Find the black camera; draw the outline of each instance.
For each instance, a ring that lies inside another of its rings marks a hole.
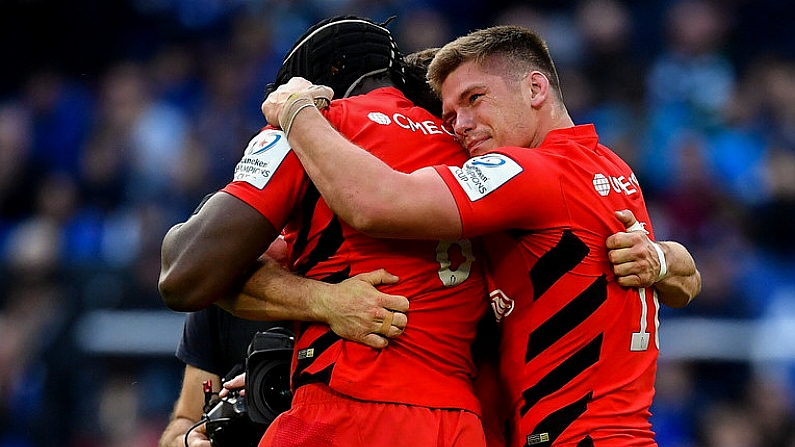
[[[246,374],[245,397],[235,390],[222,399],[218,399],[207,406],[212,408],[206,412],[206,433],[214,447],[256,447],[264,432],[272,421],[281,413],[291,407],[292,393],[290,387],[290,366],[294,343],[294,337],[291,331],[277,326],[268,330],[256,333],[248,348],[245,368]]]
[[[237,392],[233,392],[222,399],[216,400],[211,410],[206,413],[206,433],[213,447],[230,447],[234,446],[247,447],[256,447],[268,426],[253,422],[249,417],[244,397]]]
[[[255,422],[262,424],[269,424],[281,413],[290,408],[292,397],[292,392],[290,386],[290,369],[295,337],[291,331],[278,327],[262,332],[258,332],[254,337],[248,349],[246,368],[246,394],[249,410],[249,417]]]

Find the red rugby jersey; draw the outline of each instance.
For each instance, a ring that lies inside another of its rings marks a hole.
[[[355,231],[332,213],[306,175],[295,154],[291,152],[281,131],[266,128],[252,140],[236,169],[235,180],[223,189],[254,207],[277,228],[283,228],[290,252],[290,268],[310,278],[336,282],[357,274],[383,268],[400,277],[398,284],[380,287],[383,292],[409,297],[408,326],[402,335],[391,340],[385,349],[379,350],[341,339],[324,324],[302,324],[298,332],[293,367],[293,387],[320,380],[337,391],[361,400],[402,403],[439,408],[458,408],[480,413],[480,406],[473,393],[471,380],[475,372],[470,351],[477,323],[488,309],[487,293],[480,259],[475,258],[478,247],[466,240],[450,242],[376,239]],[[395,88],[382,88],[363,95],[334,101],[325,113],[330,122],[352,142],[367,149],[397,170],[408,172],[435,164],[462,164],[468,157],[451,135],[442,129],[441,121],[422,109],[415,107]]]
[[[466,237],[506,230],[483,237],[491,272],[499,289],[492,292],[493,306],[501,321],[500,373],[513,407],[512,446],[655,446],[649,420],[659,348],[656,296],[651,290],[624,289],[615,282],[605,244],[607,237],[624,228],[614,216],[615,210],[628,209],[652,231],[642,192],[630,167],[611,151],[600,144],[592,124],[552,131],[538,148],[502,148],[464,163],[463,168],[436,166],[457,199]]]

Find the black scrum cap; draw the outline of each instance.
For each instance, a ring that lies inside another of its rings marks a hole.
[[[327,85],[333,89],[337,98],[347,97],[364,77],[387,72],[398,87],[402,87],[405,82],[404,68],[401,54],[389,30],[385,27],[388,21],[383,24],[378,24],[370,20],[353,16],[338,16],[321,21],[310,28],[297,41],[285,57],[274,84],[269,84],[266,90],[266,95],[295,76],[300,76],[315,84]]]

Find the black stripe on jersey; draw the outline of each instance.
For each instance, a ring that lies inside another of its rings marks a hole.
[[[296,273],[302,275],[308,272],[319,263],[328,259],[335,254],[342,244],[344,240],[342,233],[342,228],[338,217],[334,215],[330,222],[323,230],[320,235],[317,245],[312,249],[305,263],[296,269]]]
[[[313,324],[314,324],[314,322],[304,321],[303,322],[299,322],[300,327],[299,334],[303,334],[307,329],[309,327]]]
[[[575,267],[586,257],[589,252],[588,246],[569,230],[564,230],[560,241],[550,250],[540,257],[529,273],[534,290],[534,301],[544,294],[548,289],[566,273],[570,271]]]
[[[317,380],[306,382],[314,375],[303,372],[316,360],[322,355],[322,353],[335,343],[340,342],[341,338],[335,333],[329,329],[326,333],[316,339],[310,346],[304,349],[313,349],[314,351],[311,357],[307,357],[297,360],[296,367],[293,376],[293,383],[296,388],[303,384],[316,382]],[[328,376],[330,379],[330,370]]]
[[[598,278],[584,291],[546,321],[529,334],[525,361],[529,362],[539,354],[559,340],[594,313],[607,299],[607,277],[603,275]]]
[[[335,272],[324,277],[320,279],[320,281],[333,284],[337,284],[345,280],[350,278],[351,267],[348,264],[343,270]]]
[[[539,401],[545,397],[559,390],[589,367],[593,365],[599,360],[601,347],[604,335],[600,333],[598,336],[547,374],[537,383],[523,392],[522,395],[525,402],[520,411],[520,415],[523,416]]]
[[[586,396],[575,402],[550,414],[536,426],[532,434],[526,435],[526,446],[540,447],[549,446],[553,444],[564,430],[581,415],[586,411],[588,402],[592,400],[592,394],[590,391]]]
[[[301,225],[293,247],[293,253],[302,253],[308,244],[308,236],[311,225],[312,218],[320,196],[319,192],[312,182],[308,186],[301,202]]]
[[[588,435],[586,435],[586,437],[580,441],[577,445],[577,447],[594,447],[594,443],[592,438]]]
[[[335,254],[342,244],[344,240],[342,228],[338,218],[335,214],[321,233],[317,245],[313,247],[306,260],[303,264],[295,267],[295,274],[304,275],[319,263],[328,259]],[[315,185],[310,182],[301,203],[301,223],[299,231],[292,249],[293,253],[302,253],[307,249],[309,233],[312,227],[312,221],[321,196]]]
[[[335,364],[331,364],[324,369],[314,373],[303,373],[293,384],[295,390],[301,386],[313,383],[322,383],[327,385],[330,383],[331,375],[334,365]]]

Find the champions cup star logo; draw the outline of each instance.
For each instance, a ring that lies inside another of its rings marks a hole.
[[[263,134],[262,137],[256,144],[252,145],[252,150],[251,155],[255,155],[264,152],[268,150],[278,143],[282,136],[281,134],[277,133],[270,134]]]
[[[235,167],[233,180],[247,183],[260,190],[269,182],[273,175],[292,149],[282,131],[268,128],[264,130],[250,140],[243,154],[242,158]]]

